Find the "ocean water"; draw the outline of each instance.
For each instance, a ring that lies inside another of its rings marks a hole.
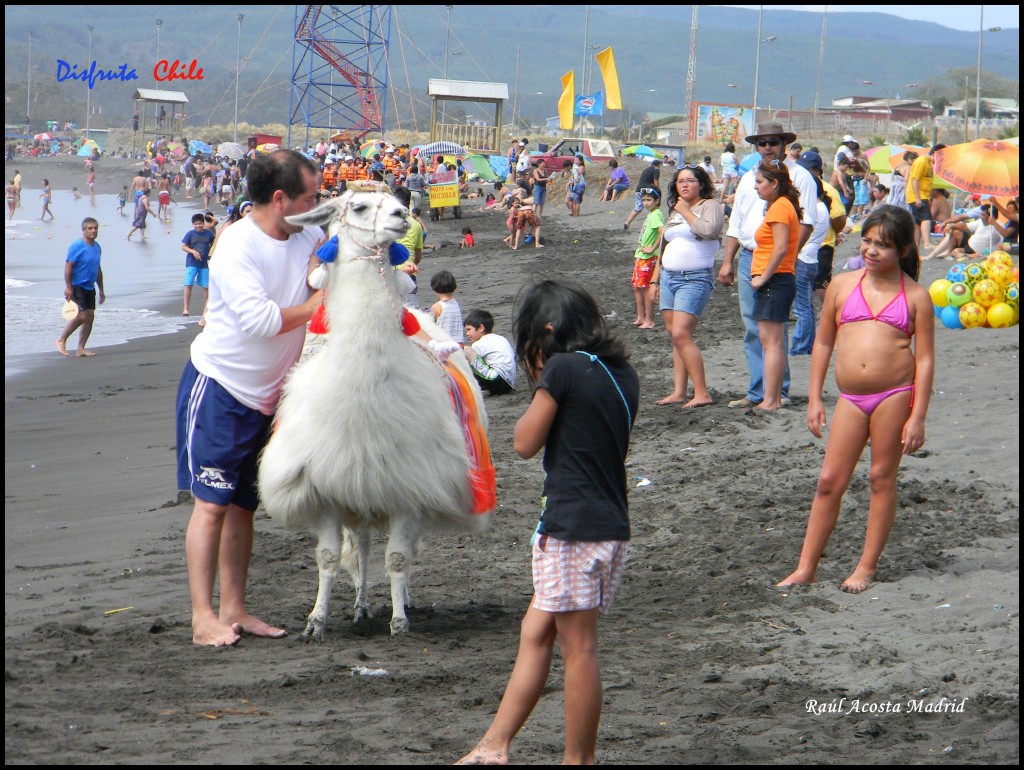
[[[192,299],[190,317],[169,316],[156,310],[171,300],[181,303],[185,256],[179,245],[190,228],[190,216],[199,208],[190,201],[171,206],[171,225],[159,223],[151,215],[148,219],[147,240],[141,243],[137,232],[130,243],[125,239],[130,228],[129,204],[124,215],[116,213],[117,196],[97,195],[95,204],[85,196],[76,201],[70,192],[55,190],[50,208],[56,219],[40,222],[40,190],[25,189],[22,193],[22,204],[11,221],[5,221],[5,379],[29,370],[34,360],[30,354],[49,353],[58,356],[53,344],[66,325],[60,313],[64,302],[64,265],[68,246],[81,235],[81,220],[91,215],[101,224],[97,240],[102,248],[101,264],[107,298],[103,305],[98,305],[94,327],[87,346],[93,349],[120,344],[132,339],[175,332],[199,320],[202,308],[202,292],[196,287]],[[69,352],[78,347],[78,331],[68,341]]]

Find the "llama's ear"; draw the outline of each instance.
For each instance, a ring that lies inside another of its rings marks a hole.
[[[286,217],[286,221],[292,224],[301,226],[312,225],[326,226],[332,220],[338,217],[341,208],[334,202],[340,199],[333,199],[324,203],[307,213]]]

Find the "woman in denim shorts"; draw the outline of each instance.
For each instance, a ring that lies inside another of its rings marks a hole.
[[[715,189],[706,171],[697,164],[680,166],[673,177],[666,196],[670,211],[664,234],[664,250],[652,279],[652,286],[659,286],[661,314],[673,345],[673,392],[656,403],[660,405],[681,404],[688,409],[708,405],[713,402],[707,389],[703,358],[693,338],[699,318],[710,298],[714,284],[712,269],[720,243],[719,237],[724,226],[724,214],[721,206],[715,199]],[[687,388],[691,378],[693,383],[693,399],[687,399]]]

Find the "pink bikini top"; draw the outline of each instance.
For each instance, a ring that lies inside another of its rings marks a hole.
[[[864,297],[862,289],[863,275],[855,288],[845,301],[841,312],[839,324],[868,320],[875,320],[889,325],[902,331],[911,337],[910,326],[909,309],[906,297],[904,277],[901,272],[901,290],[877,315],[872,313]]]

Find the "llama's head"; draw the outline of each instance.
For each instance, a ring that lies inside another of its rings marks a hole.
[[[408,229],[408,211],[390,192],[389,188],[381,184],[363,185],[349,183],[347,191],[339,197],[330,199],[311,211],[304,214],[287,217],[287,221],[296,225],[320,225],[326,230],[328,237],[338,237],[340,259],[351,259],[382,254],[391,243],[405,235]]]

